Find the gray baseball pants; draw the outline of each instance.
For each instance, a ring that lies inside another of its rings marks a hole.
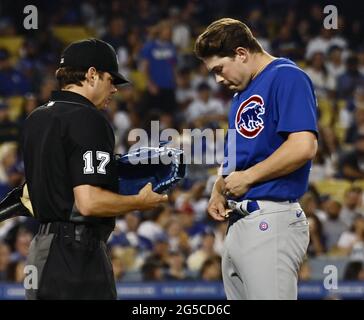
[[[227,299],[231,300],[264,299],[274,300],[279,299],[290,300],[297,299],[297,286],[298,272],[308,247],[309,239],[308,221],[298,202],[277,202],[262,200],[255,201],[254,206],[249,205],[249,199],[236,204],[239,210],[235,210],[234,214],[247,215],[242,218],[235,219],[234,223],[230,224],[225,241],[222,262],[223,281]],[[246,211],[248,207],[255,209],[251,212]]]

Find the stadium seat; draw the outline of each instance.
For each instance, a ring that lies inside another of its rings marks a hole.
[[[56,38],[57,38],[66,45],[74,41],[80,40],[82,39],[95,37],[95,32],[83,26],[65,25],[60,25],[58,26],[53,27],[53,33]]]
[[[364,180],[362,179],[358,180],[357,180],[353,182],[352,186],[355,187],[360,187],[363,191],[364,189]]]
[[[24,101],[24,98],[21,96],[12,96],[8,98],[7,101],[9,108],[9,115],[10,119],[14,121],[15,120],[20,116],[22,110],[22,106]]]
[[[345,143],[344,139],[345,140],[347,128],[343,127],[342,126],[337,116],[336,122],[335,122],[334,126],[334,130],[337,137],[340,143],[341,144]],[[345,100],[341,99],[339,99],[336,104],[337,109],[336,114],[337,112],[337,115],[341,113],[342,110],[346,108],[347,103]]]
[[[134,88],[139,92],[142,92],[146,90],[147,83],[147,79],[145,75],[141,72],[137,70],[132,70],[129,74],[130,79],[133,84]]]
[[[23,43],[24,39],[23,37],[19,36],[13,36],[9,37],[0,37],[0,48],[4,48],[8,50],[11,56],[15,56],[18,57],[19,55],[20,49]]]
[[[334,108],[331,101],[329,99],[323,98],[319,98],[317,99],[318,103],[318,107],[320,112],[320,117],[319,121],[322,126],[329,126],[331,125],[334,114]]]
[[[351,182],[346,180],[334,179],[327,179],[315,182],[314,181],[314,186],[317,188],[318,192],[322,195],[328,195],[337,200],[341,202],[342,201],[344,197],[345,191],[351,187]]]

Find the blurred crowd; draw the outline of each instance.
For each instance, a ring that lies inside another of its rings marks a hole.
[[[60,33],[62,26],[72,26],[72,30],[80,30],[111,43],[117,53],[121,71],[134,85],[122,87],[108,109],[104,110],[114,129],[116,140],[116,153],[125,153],[134,142],[130,140],[129,133],[133,128],[142,128],[150,132],[151,120],[159,120],[160,130],[173,127],[182,133],[184,128],[199,128],[226,129],[228,111],[232,93],[219,86],[203,64],[194,57],[193,46],[195,38],[213,20],[226,16],[236,18],[246,22],[265,49],[274,56],[290,58],[306,71],[312,80],[316,91],[318,106],[320,138],[318,152],[312,167],[309,190],[300,201],[310,223],[310,243],[306,261],[301,270],[300,278],[308,281],[311,277],[309,260],[323,256],[347,258],[344,279],[364,279],[364,208],[363,204],[364,168],[364,24],[355,10],[349,11],[347,7],[339,6],[338,29],[325,29],[323,7],[318,1],[294,1],[274,0],[260,1],[179,1],[117,0],[33,1],[39,11],[39,25],[37,30],[25,30],[22,23],[24,6],[15,1],[3,1],[0,5],[0,199],[25,180],[21,148],[21,137],[24,120],[38,106],[48,101],[51,91],[58,89],[54,74],[58,66],[60,54],[69,39],[73,39],[73,31]],[[116,228],[108,243],[116,280],[122,281],[204,280],[208,281],[221,280],[220,260],[227,224],[213,222],[206,213],[208,200],[217,172],[217,165],[198,165],[190,164],[187,178],[171,192],[169,204],[150,212],[132,212],[117,220]],[[23,267],[31,240],[37,229],[37,223],[31,219],[17,218],[0,223],[0,281],[22,282],[24,276]]]

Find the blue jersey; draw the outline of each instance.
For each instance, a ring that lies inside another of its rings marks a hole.
[[[311,131],[317,135],[317,127],[316,123],[317,113],[317,105],[312,83],[308,76],[291,61],[283,58],[274,60],[242,91],[234,94],[229,115],[229,130],[224,150],[225,158],[223,174],[227,175],[233,171],[245,170],[266,159],[283,144],[290,132]],[[308,188],[308,178],[311,165],[311,160],[302,167],[287,175],[253,185],[249,191],[238,200],[246,199],[283,201],[299,199]],[[228,136],[235,132],[235,140]]]
[[[172,43],[166,42],[154,41],[150,41],[144,46],[141,51],[141,58],[148,60],[149,64],[149,75],[152,81],[159,87],[163,89],[175,89],[174,68],[177,62],[177,54],[176,49]]]

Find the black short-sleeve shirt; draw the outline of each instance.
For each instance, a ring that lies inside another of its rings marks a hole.
[[[75,214],[73,187],[80,185],[91,185],[98,186],[117,193],[117,177],[112,159],[114,150],[115,138],[112,128],[103,114],[86,98],[78,94],[68,91],[57,91],[52,93],[51,101],[38,108],[26,119],[23,136],[23,144],[26,180],[29,187],[29,191],[35,215],[41,222],[56,221],[69,221],[71,213]],[[89,220],[98,221],[108,224],[114,223],[114,218],[103,218],[99,219],[91,218]]]

